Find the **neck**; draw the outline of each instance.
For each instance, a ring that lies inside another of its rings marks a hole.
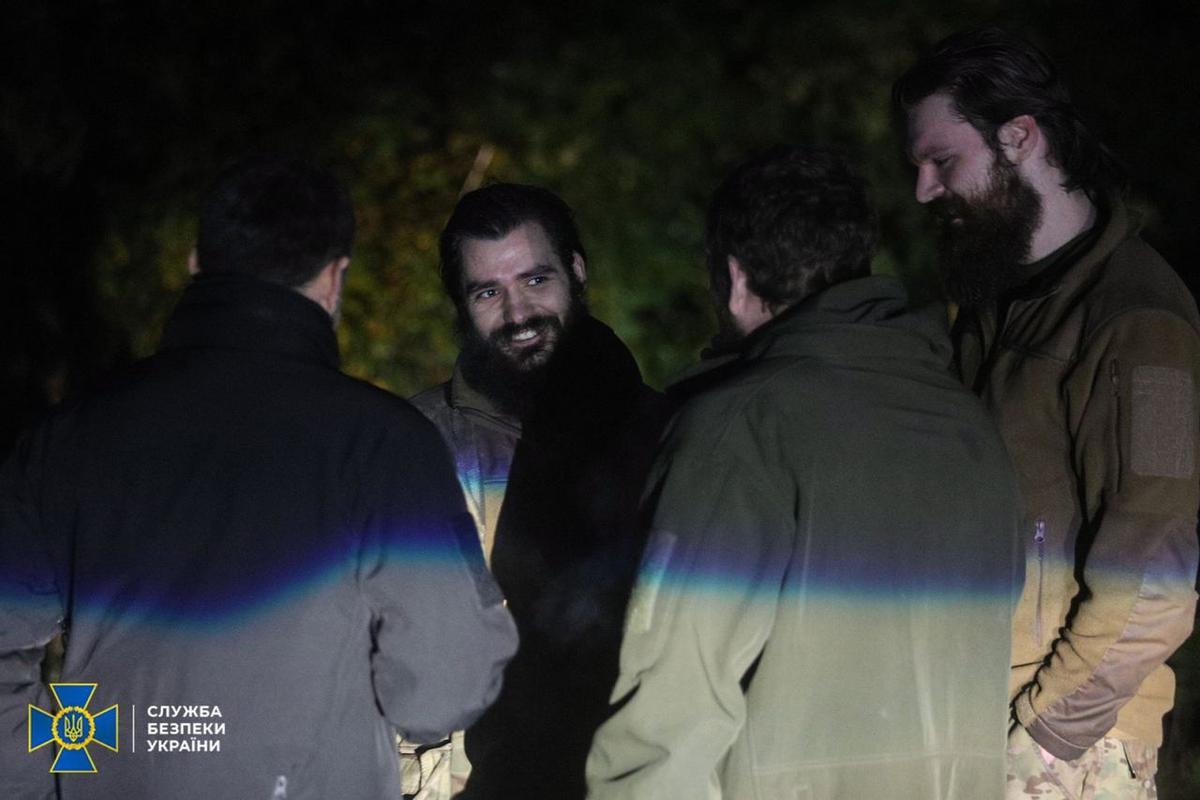
[[[1035,262],[1055,251],[1093,225],[1097,215],[1096,207],[1082,190],[1067,192],[1056,184],[1047,191],[1041,191],[1042,209],[1042,221],[1033,236],[1027,263]]]

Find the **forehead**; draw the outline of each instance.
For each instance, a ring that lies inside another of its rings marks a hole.
[[[940,152],[951,152],[960,153],[977,148],[988,148],[980,132],[955,112],[950,94],[939,92],[924,98],[909,111],[907,118],[907,136],[908,152],[913,161],[921,161]]]
[[[536,222],[525,222],[499,239],[488,239],[471,237],[464,240],[462,247],[463,274],[464,282],[478,282],[503,279],[538,267],[562,270],[562,264],[542,226]]]

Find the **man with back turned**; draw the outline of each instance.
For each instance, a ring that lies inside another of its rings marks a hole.
[[[56,796],[68,798],[252,798],[266,800],[399,797],[395,731],[426,742],[474,720],[498,693],[502,668],[517,645],[513,623],[485,567],[447,452],[435,429],[406,402],[340,372],[334,328],[353,235],[353,214],[346,192],[329,175],[297,161],[265,156],[241,162],[222,175],[202,211],[193,278],[168,322],[159,351],[93,392],[59,409],[22,439],[0,477],[0,797],[26,799]],[[65,662],[50,696],[39,675],[48,640],[65,633]],[[46,723],[63,705],[72,724]],[[96,715],[95,740],[82,712]]]
[[[949,373],[950,349],[941,325],[908,312],[904,288],[893,278],[868,274],[876,223],[862,183],[839,157],[814,147],[781,147],[742,164],[718,189],[710,205],[706,235],[709,278],[730,346],[679,385],[686,402],[669,427],[646,489],[650,535],[628,612],[612,717],[598,730],[588,762],[589,798],[945,798],[997,800],[1003,793],[1009,615],[1020,583],[1015,481],[1001,442],[983,408]]]

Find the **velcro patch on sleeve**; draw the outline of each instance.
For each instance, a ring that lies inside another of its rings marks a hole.
[[[1187,479],[1192,475],[1195,467],[1194,438],[1196,424],[1193,379],[1186,370],[1156,366],[1138,366],[1132,372],[1132,428],[1131,432],[1132,468],[1137,475]]]
[[[666,575],[676,541],[676,535],[665,532],[657,532],[650,538],[640,568],[637,582],[629,606],[626,622],[626,631],[630,633],[646,633],[651,629],[659,593]]]

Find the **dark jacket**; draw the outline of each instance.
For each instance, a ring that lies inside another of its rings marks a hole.
[[[1026,587],[1014,620],[1013,694],[1015,715],[1037,742],[1059,758],[1075,759],[1103,735],[1160,745],[1162,715],[1172,707],[1175,681],[1164,661],[1188,636],[1194,619],[1197,558],[1196,519],[1200,496],[1195,463],[1200,448],[1195,393],[1200,374],[1200,320],[1188,290],[1161,257],[1140,239],[1126,209],[1118,203],[1086,252],[1040,274],[1011,301],[1002,321],[992,312],[962,317],[955,326],[963,379],[977,390],[994,416],[1018,470],[1024,501],[1023,537],[1028,556]]]
[[[605,714],[608,694],[614,680],[624,607],[642,546],[635,515],[639,493],[666,413],[662,396],[645,386],[631,354],[608,327],[588,316],[567,339],[552,364],[543,401],[531,418],[521,421],[504,416],[457,372],[450,383],[417,397],[414,403],[436,423],[451,444],[464,488],[472,499],[494,573],[507,598],[521,635],[521,649],[507,668],[501,697],[465,735],[472,773],[463,798],[580,798],[584,795],[583,766],[592,735]],[[487,523],[494,519],[494,536]]]
[[[908,314],[903,290],[893,278],[869,277],[833,286],[754,331],[737,357],[705,366],[688,384],[701,386],[669,426],[646,488],[652,528],[629,609],[611,718],[598,730],[587,765],[590,798],[733,798],[741,800],[908,798],[983,800],[1003,798],[1010,616],[1022,578],[1015,479],[1001,442],[983,407],[950,373],[948,340],[939,326]]]
[[[38,683],[37,659],[50,636],[65,627],[67,640],[62,682],[96,682],[92,713],[119,703],[119,753],[91,745],[97,775],[59,775],[62,797],[283,800],[398,797],[395,728],[417,738],[438,737],[473,720],[495,696],[517,638],[484,563],[446,451],[435,429],[405,401],[341,374],[330,317],[313,302],[283,287],[234,276],[201,276],[189,287],[167,328],[159,353],[35,429],[4,467],[0,493],[0,716],[4,729],[0,797],[29,799],[53,792],[54,777],[47,774],[54,745],[26,754],[25,702],[58,711]],[[189,740],[148,728],[168,721],[221,723],[197,737],[210,745],[206,751],[161,752],[150,740]],[[208,717],[173,716],[162,707],[208,707]]]

